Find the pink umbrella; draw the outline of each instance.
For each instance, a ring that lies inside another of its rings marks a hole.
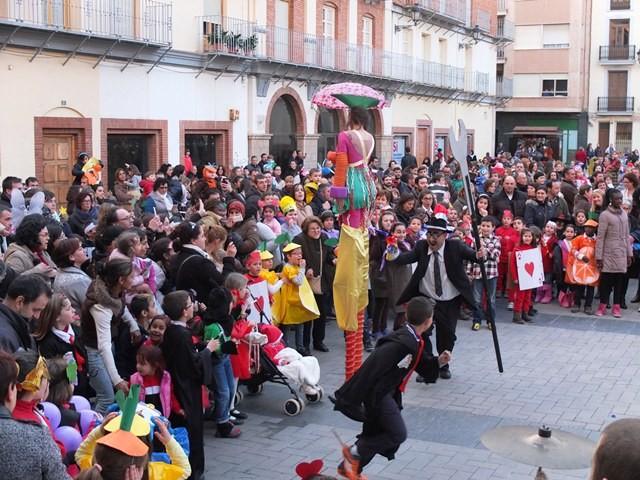
[[[388,106],[384,96],[379,92],[365,85],[354,83],[345,82],[331,85],[323,88],[316,92],[312,100],[312,104],[329,109],[346,109],[355,107],[359,107],[367,109],[376,108],[382,108]]]

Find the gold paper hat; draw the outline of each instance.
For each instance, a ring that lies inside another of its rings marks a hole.
[[[41,383],[43,378],[49,379],[49,374],[46,362],[43,356],[39,356],[36,366],[32,370],[28,372],[24,380],[20,384],[20,389],[26,391],[31,392],[35,392],[39,390]]]
[[[280,208],[284,215],[285,215],[289,212],[296,209],[296,206],[295,201],[292,197],[288,196],[284,196],[280,201]]]
[[[283,252],[286,253],[290,252],[296,249],[302,248],[301,246],[297,244],[292,242],[293,243],[290,243],[283,248]]]
[[[150,434],[150,427],[149,422],[139,415],[136,414],[136,409],[138,404],[140,385],[136,384],[131,386],[128,396],[125,398],[122,391],[118,391],[116,398],[118,404],[121,410],[121,414],[106,424],[104,428],[106,431],[113,432],[120,430],[128,431],[138,437]]]

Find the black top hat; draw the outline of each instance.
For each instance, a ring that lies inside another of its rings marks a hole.
[[[448,225],[446,220],[440,218],[432,217],[425,226],[428,232],[430,230],[445,232],[449,231]]]

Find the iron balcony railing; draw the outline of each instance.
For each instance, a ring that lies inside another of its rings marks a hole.
[[[497,37],[503,39],[509,40],[513,40],[514,36],[514,24],[510,21],[507,20],[503,17],[499,17],[497,24]]]
[[[265,26],[243,20],[217,16],[201,17],[202,27],[201,38],[204,52],[232,55],[304,66],[420,83],[436,87],[492,95],[489,74],[481,72],[466,72],[463,68],[426,61],[410,56],[365,46],[342,42],[333,39],[271,26]]]
[[[501,98],[513,98],[513,79],[501,77],[498,77],[496,83],[496,97]]]
[[[617,62],[635,62],[636,54],[636,45],[606,45],[599,47],[599,61]]]
[[[450,19],[458,23],[466,23],[467,17],[467,8],[468,0],[405,0],[403,1],[396,2],[402,4],[406,7],[414,9],[418,11],[423,11],[432,15],[436,15]]]
[[[163,45],[172,44],[172,5],[166,2],[151,0],[4,0],[0,5],[6,4],[5,10],[0,9],[0,22],[51,30],[55,30],[107,38],[116,38],[132,41]]]
[[[504,61],[506,57],[505,56],[505,48],[502,46],[498,46],[497,49],[497,59],[501,61]]]
[[[634,111],[635,97],[598,97],[597,104],[598,112],[620,112],[631,113]]]
[[[631,0],[610,0],[610,9],[613,10],[625,10],[630,9],[631,4]]]

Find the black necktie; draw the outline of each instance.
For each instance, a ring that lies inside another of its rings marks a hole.
[[[442,288],[442,282],[440,273],[439,256],[438,252],[434,250],[433,254],[434,270],[434,276],[435,292],[438,297],[442,296],[443,291]]]

